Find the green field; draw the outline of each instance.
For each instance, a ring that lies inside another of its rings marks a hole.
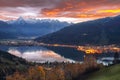
[[[118,64],[113,66],[107,67],[106,67],[100,70],[89,75],[86,80],[120,80],[120,64]]]

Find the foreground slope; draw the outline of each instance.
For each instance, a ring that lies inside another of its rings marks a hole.
[[[102,45],[107,44],[119,44],[120,42],[120,36],[119,38],[120,30],[120,16],[115,16],[117,17],[109,17],[96,20],[80,23],[72,25],[68,27],[66,27],[61,30],[45,36],[37,38],[36,40],[40,42],[51,43],[67,44],[77,44],[75,45],[82,44],[104,44]]]
[[[101,69],[101,70],[96,72],[89,75],[86,80],[119,80],[120,78],[120,64],[116,65],[110,67],[107,67],[103,69]]]
[[[4,80],[5,76],[8,75],[9,75],[13,73],[17,70],[21,70],[22,71],[26,70],[27,66],[27,63],[24,59],[20,58],[17,57],[6,52],[0,51],[0,80]]]

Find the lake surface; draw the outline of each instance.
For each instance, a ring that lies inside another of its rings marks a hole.
[[[2,50],[10,53],[11,54],[15,55],[16,56],[21,57],[29,61],[36,62],[41,62],[39,63],[48,62],[46,61],[53,62],[55,61],[60,62],[64,62],[62,61],[66,62],[71,61],[69,62],[73,61],[75,61],[67,57],[64,57],[58,53],[55,52],[47,48],[39,46],[0,46],[0,50]]]
[[[52,62],[56,61],[59,62],[64,62],[62,61],[66,62],[70,61],[69,62],[79,61],[83,61],[85,53],[81,51],[79,51],[73,48],[61,47],[53,47],[37,46],[0,46],[0,50],[2,50],[10,53],[11,54],[15,55],[16,56],[21,57],[29,61],[36,62],[38,62],[43,63],[49,61],[47,62]],[[96,55],[97,58],[108,57],[113,57],[114,55],[114,53],[104,53],[102,54]]]

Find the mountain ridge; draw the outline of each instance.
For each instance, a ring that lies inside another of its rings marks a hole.
[[[71,25],[72,26],[66,27],[64,28],[59,31],[46,35],[42,37],[40,37],[36,39],[35,40],[39,42],[50,43],[67,44],[83,45],[87,44],[98,45],[102,45],[115,44],[119,44],[120,42],[119,33],[120,35],[120,15],[113,17],[109,17],[95,20],[91,21],[84,22]]]

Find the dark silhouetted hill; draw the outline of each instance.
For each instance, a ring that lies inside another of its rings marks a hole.
[[[97,45],[95,44],[99,45],[98,44],[102,45],[111,44],[119,44],[120,42],[120,36],[119,38],[120,30],[120,16],[115,16],[117,17],[109,17],[95,20],[91,21],[84,22],[76,24],[70,25],[72,26],[66,27],[64,28],[59,31],[46,35],[42,37],[37,38],[36,40],[40,42],[51,43],[67,44],[74,44],[79,45],[90,44]]]
[[[19,58],[6,52],[2,51],[0,51],[0,80],[5,80],[5,76],[8,75],[9,75],[15,72],[16,71],[20,71],[18,70],[22,71],[25,71],[27,69],[28,65],[28,64],[24,59],[20,58]]]

